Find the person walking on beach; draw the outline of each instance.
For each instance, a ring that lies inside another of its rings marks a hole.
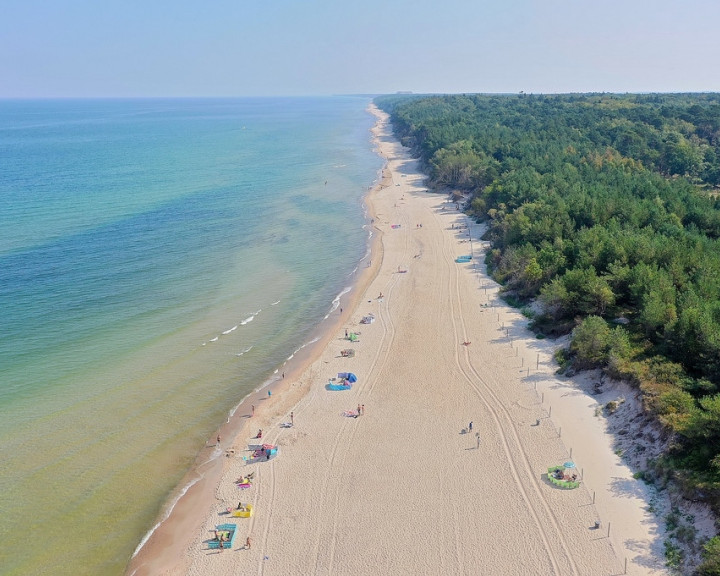
[[[361,405],[361,412],[364,416],[364,405]]]
[[[251,417],[254,417],[255,411],[255,406],[253,405],[251,405]]]
[[[221,440],[221,439],[220,435],[218,435],[216,441],[217,439],[217,444],[219,447]]]
[[[245,548],[249,550],[251,547],[251,538],[248,536],[246,539],[246,541]]]
[[[476,432],[475,437],[476,435],[476,440],[477,444],[476,445],[476,449],[479,449],[480,443],[480,436],[479,432]]]
[[[291,426],[294,426],[294,413],[295,412],[291,411],[290,416],[291,422]]]
[[[473,428],[473,423],[471,420],[468,427],[470,432],[472,432]]]

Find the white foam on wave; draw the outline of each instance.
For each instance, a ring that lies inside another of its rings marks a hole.
[[[293,356],[308,346],[318,341],[319,341],[320,337],[319,336],[314,338],[308,342],[303,344],[297,349],[293,352]]]
[[[277,301],[272,303],[271,305],[274,306],[280,303],[281,300],[279,300]]]
[[[319,341],[320,339],[319,335],[318,337],[313,338],[313,339],[305,344],[302,345],[301,348],[305,348],[307,346],[315,343]]]
[[[258,387],[254,389],[254,392],[257,392],[265,388],[269,385],[277,381],[279,379],[274,377],[266,380]],[[274,372],[276,373],[279,371],[277,370]]]
[[[232,328],[222,332],[223,335],[226,335],[231,333],[237,329],[238,327],[238,325],[236,325],[232,327]]]
[[[158,528],[168,519],[174,508],[182,497],[186,494],[189,489],[203,478],[203,475],[199,475],[198,477],[192,480],[185,486],[182,489],[179,493],[173,500],[170,505],[166,510],[161,519],[147,532],[138,545],[132,555],[133,559],[137,555]]]
[[[327,319],[331,313],[338,309],[340,302],[341,297],[348,293],[352,290],[352,286],[348,286],[343,289],[332,301],[330,311],[324,317],[324,319]]]
[[[249,347],[237,354],[235,355],[239,357],[243,355],[251,350],[252,350],[253,346],[251,346]]]
[[[240,323],[240,325],[245,325],[254,320],[257,315],[261,312],[262,312],[262,309],[260,309],[253,313],[247,318]]]
[[[218,341],[219,337],[217,336],[213,338],[209,341],[211,342],[215,342]]]

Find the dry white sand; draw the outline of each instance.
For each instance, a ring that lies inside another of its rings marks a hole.
[[[344,326],[340,326],[320,355],[283,391],[277,391],[234,442],[235,454],[224,460],[223,476],[193,533],[176,536],[182,547],[173,562],[153,567],[152,573],[219,576],[234,574],[388,574],[607,575],[625,573],[633,575],[663,574],[662,529],[646,509],[650,495],[614,453],[594,397],[582,393],[568,380],[555,377],[551,355],[557,344],[536,339],[525,329],[526,319],[499,301],[497,285],[485,275],[479,226],[458,230],[469,222],[445,197],[425,191],[416,163],[390,135],[383,114],[374,111],[383,119],[376,128],[379,150],[388,160],[385,185],[369,198],[382,244],[378,272]],[[264,440],[280,446],[279,456],[269,462],[247,465],[242,458],[256,428],[264,428]],[[547,482],[547,467],[573,459],[583,479],[578,490],[562,490]],[[228,521],[237,524],[238,535],[231,550],[208,550],[207,542],[215,525]],[[327,391],[328,377],[350,370],[360,379],[349,391]],[[229,518],[222,513],[240,501],[253,503],[256,512],[251,519]],[[254,470],[255,485],[242,492],[233,481]],[[472,250],[475,257],[472,264],[457,264],[453,259]],[[360,332],[360,342],[351,345],[344,337],[344,329]],[[355,419],[342,414],[364,404],[365,414]],[[356,356],[347,360],[339,355],[343,348],[355,348]],[[372,312],[377,321],[360,325],[361,318]],[[295,426],[282,428],[293,410]],[[243,549],[247,535],[253,540],[250,550]],[[473,421],[473,433],[461,433]],[[141,566],[136,574],[151,573]]]

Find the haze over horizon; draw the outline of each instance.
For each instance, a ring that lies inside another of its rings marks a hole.
[[[370,0],[355,4],[313,0],[301,3],[279,0],[260,2],[219,0],[211,4],[183,1],[172,3],[64,0],[55,4],[31,0],[4,6],[0,28],[0,98],[301,96],[308,95],[393,93],[399,91],[428,93],[684,92],[720,92],[720,36],[715,28],[720,20],[720,3],[715,0],[674,1],[658,0],[651,7],[638,0],[609,0],[604,3],[521,0],[474,2],[467,0],[446,0],[441,7],[426,0]]]

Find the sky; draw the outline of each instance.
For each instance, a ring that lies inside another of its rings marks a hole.
[[[720,92],[720,0],[364,0],[20,0],[0,0],[0,98],[111,97],[209,97],[374,94],[408,91],[422,93]]]

